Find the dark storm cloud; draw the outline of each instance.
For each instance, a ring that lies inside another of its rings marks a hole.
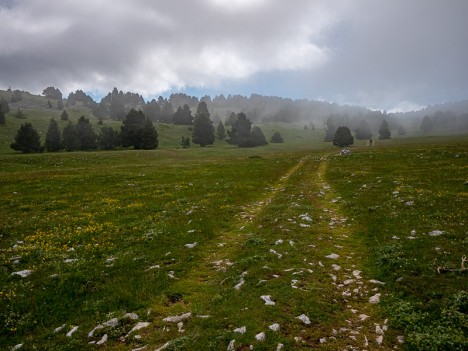
[[[178,1],[42,0],[11,0],[0,4],[0,41],[5,44],[0,47],[0,86],[18,88],[39,92],[48,85],[53,85],[65,92],[80,89],[105,93],[114,87],[139,92],[147,96],[156,95],[168,90],[194,88],[201,90],[235,93],[234,89],[248,94],[252,92],[297,97],[317,98],[389,108],[398,104],[425,104],[442,99],[459,99],[467,96],[467,72],[463,61],[468,51],[468,42],[465,38],[468,28],[464,16],[468,9],[468,2],[461,0],[442,1],[430,0],[355,1],[207,0]]]

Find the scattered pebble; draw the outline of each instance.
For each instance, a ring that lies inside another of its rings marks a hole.
[[[65,328],[66,324],[64,324],[61,326],[56,328],[53,332],[54,334],[59,332]]]
[[[381,294],[379,293],[376,294],[369,298],[369,303],[374,304],[376,304],[380,302],[380,298]]]
[[[235,340],[231,340],[227,347],[227,351],[235,351]]]
[[[246,331],[246,326],[242,326],[244,327],[240,327],[233,330],[233,332],[241,334],[244,334]]]
[[[339,258],[339,255],[337,254],[332,253],[332,254],[326,256],[326,258],[333,259],[335,259]]]
[[[178,316],[170,316],[163,319],[163,321],[167,322],[171,322],[176,323],[183,321],[191,317],[192,313],[191,312],[187,312],[189,313],[182,314]]]
[[[263,332],[260,333],[255,336],[255,338],[257,341],[261,341],[261,342],[266,340],[266,334]]]
[[[73,333],[74,333],[78,330],[79,326],[75,326],[65,335],[68,337],[72,337]]]
[[[100,340],[95,344],[100,345],[101,345],[107,342],[108,338],[108,335],[106,334],[104,334]]]
[[[439,230],[435,230],[428,233],[429,236],[439,236],[443,234],[444,234],[444,232]]]
[[[265,305],[275,305],[275,302],[271,300],[271,295],[263,295],[259,297],[265,302]]]
[[[138,323],[131,329],[127,335],[127,336],[133,332],[147,327],[151,324],[148,322],[140,322]]]
[[[308,317],[304,314],[301,315],[295,318],[302,320],[301,321],[305,324],[310,325],[311,323],[309,317]]]
[[[18,275],[24,278],[25,277],[26,277],[32,273],[32,270],[23,270],[21,271],[14,272],[10,275]]]
[[[275,332],[279,331],[280,329],[280,325],[277,323],[275,323],[271,325],[270,324],[269,329]]]
[[[11,348],[11,351],[15,351],[21,349],[23,346],[23,344],[19,344],[15,345],[15,346]]]
[[[190,249],[191,249],[197,246],[199,244],[196,242],[192,243],[186,244],[184,246]]]

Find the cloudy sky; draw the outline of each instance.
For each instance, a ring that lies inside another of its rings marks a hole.
[[[176,92],[184,92],[191,95],[249,94],[254,93],[295,98],[317,99],[389,110],[407,110],[430,104],[468,99],[468,0],[0,0],[0,89],[13,88],[39,93],[47,86],[57,87],[67,96],[70,91],[81,89],[96,96],[104,95],[115,86],[120,90],[141,93],[146,99]]]

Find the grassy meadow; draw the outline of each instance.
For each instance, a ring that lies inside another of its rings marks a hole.
[[[339,150],[321,141],[323,131],[276,123],[261,125],[267,139],[278,129],[286,143],[243,150],[218,141],[211,147],[179,149],[180,136],[191,134],[187,127],[157,125],[161,148],[149,151],[135,150],[18,154],[9,149],[11,134],[24,121],[32,122],[45,136],[50,111],[46,108],[27,111],[28,120],[9,119],[0,129],[0,350],[47,350],[351,350],[467,350],[468,297],[466,271],[461,270],[462,257],[467,256],[468,144],[466,137],[401,138],[378,142],[373,148],[359,142],[351,148],[353,155],[341,156]],[[77,108],[70,116],[77,119],[84,111]]]

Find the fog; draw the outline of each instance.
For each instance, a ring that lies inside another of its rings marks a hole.
[[[468,2],[461,0],[374,1],[370,0],[344,1],[334,0],[320,1],[298,0],[291,2],[276,0],[222,0],[162,1],[136,0],[132,2],[51,0],[3,0],[0,4],[0,87],[26,90],[36,93],[51,85],[60,88],[64,94],[80,89],[100,98],[114,87],[140,93],[147,99],[174,92],[181,92],[196,96],[239,94],[249,96],[253,93],[297,99],[322,100],[392,111],[412,110],[431,104],[465,99],[468,95],[468,72],[465,59],[468,53],[467,26]]]

